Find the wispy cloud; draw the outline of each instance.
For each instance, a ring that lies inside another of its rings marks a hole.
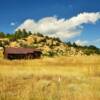
[[[87,23],[95,24],[95,22],[97,22],[100,18],[100,12],[93,13],[89,13],[83,12],[85,13],[81,13],[76,16],[73,17],[69,19],[63,19],[65,18],[59,19],[56,17],[49,17],[43,18],[37,21],[36,21],[33,19],[28,19],[23,22],[16,30],[21,29],[26,29],[27,31],[31,31],[36,33],[37,32],[44,33],[42,34],[51,36],[60,37],[62,39],[66,39],[74,37],[78,35],[80,35],[80,34],[82,31],[84,27],[83,24],[89,24]]]
[[[86,46],[90,45],[94,45],[100,48],[100,38],[97,38],[99,39],[88,41],[90,40],[77,40],[74,42],[78,45],[83,46],[88,45]]]
[[[99,43],[100,45],[100,38],[98,39],[97,39],[93,42],[95,43]]]
[[[75,43],[80,46],[84,46],[89,44],[89,42],[85,40],[85,41],[80,40],[76,40]]]
[[[11,26],[15,26],[16,25],[15,22],[11,22],[10,24]]]

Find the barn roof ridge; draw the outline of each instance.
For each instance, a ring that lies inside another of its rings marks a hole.
[[[34,48],[30,48],[18,47],[6,47],[5,46],[4,51],[7,53],[19,54],[23,53],[22,54],[32,53],[36,51],[40,51],[39,52],[42,50]]]

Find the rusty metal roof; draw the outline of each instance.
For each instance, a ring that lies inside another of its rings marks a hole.
[[[37,49],[28,48],[16,47],[18,48],[14,47],[6,47],[4,51],[6,54],[23,54],[32,53],[36,51],[41,52],[41,50]]]

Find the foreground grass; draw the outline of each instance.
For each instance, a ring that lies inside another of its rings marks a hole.
[[[100,57],[98,56],[91,56],[89,57],[86,56],[82,57],[68,57],[50,58],[46,58],[34,60],[19,60],[21,61],[16,60],[12,61],[4,60],[0,60],[0,100],[84,100],[100,100]]]

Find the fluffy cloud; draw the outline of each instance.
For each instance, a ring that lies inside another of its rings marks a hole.
[[[81,46],[88,45],[90,43],[87,41],[76,40],[75,42],[76,44]]]
[[[85,13],[81,13],[78,15],[69,19],[59,19],[56,17],[49,17],[43,18],[37,21],[36,21],[33,19],[28,19],[23,22],[16,30],[21,29],[26,29],[27,31],[31,31],[36,33],[39,32],[44,34],[45,35],[46,35],[52,36],[59,37],[62,39],[66,39],[71,38],[75,36],[80,35],[81,32],[83,28],[83,24],[89,24],[87,23],[96,24],[94,23],[100,19],[100,12],[92,13],[87,13],[83,12]]]

